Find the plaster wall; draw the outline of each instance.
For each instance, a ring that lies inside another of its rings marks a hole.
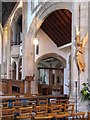
[[[37,56],[35,53],[35,63],[37,59],[41,56],[48,53],[56,53],[63,57],[65,60],[66,56],[65,52],[62,51],[58,49],[58,48],[54,42],[46,35],[42,29],[39,29],[39,30],[36,37],[39,39],[39,53]]]

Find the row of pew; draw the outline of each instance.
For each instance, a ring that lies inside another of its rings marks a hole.
[[[39,100],[37,105],[37,101],[31,101],[27,100],[26,102],[24,101],[17,101],[19,100],[12,102],[12,106],[8,106],[9,103],[7,102],[2,103],[2,119],[0,120],[5,120],[5,117],[8,120],[21,119],[28,118],[26,119],[39,120],[43,120],[45,119],[50,120],[54,119],[56,120],[62,118],[69,119],[69,118],[73,119],[77,119],[76,118],[84,120],[85,118],[85,112],[75,112],[75,107],[74,103],[69,103],[67,99],[65,100],[54,99],[50,100],[49,104],[47,99],[42,99],[44,100]]]

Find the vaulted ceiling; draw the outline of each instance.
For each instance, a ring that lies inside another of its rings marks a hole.
[[[2,24],[3,26],[6,22],[12,11],[16,3],[17,2],[2,2]]]
[[[42,30],[50,37],[57,46],[58,47],[59,47],[66,44],[71,42],[71,34],[72,26],[71,28],[72,24],[72,15],[70,11],[65,9],[60,9],[62,10],[58,10],[52,13],[46,18],[41,26]]]

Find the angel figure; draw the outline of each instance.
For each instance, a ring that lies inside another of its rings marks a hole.
[[[86,33],[86,34],[82,40],[81,42],[80,38],[80,32],[78,32],[79,34],[76,35],[76,39],[77,51],[76,56],[77,60],[77,64],[80,71],[81,72],[85,70],[85,63],[83,57],[83,51],[86,43],[88,39],[88,33]]]

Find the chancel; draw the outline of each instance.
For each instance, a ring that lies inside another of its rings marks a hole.
[[[30,0],[26,2],[19,0],[15,2],[0,2],[1,8],[0,15],[2,12],[2,17],[0,21],[0,107],[0,120],[35,120],[64,120],[68,119],[74,120],[78,119],[79,120],[90,120],[90,110],[89,106],[90,96],[88,92],[90,83],[89,74],[90,69],[89,66],[89,32],[90,12],[88,12],[90,8],[89,2],[83,1],[76,1],[68,2],[64,0],[60,1],[52,1],[48,0],[43,1],[35,0]],[[86,99],[82,100],[83,95]]]

